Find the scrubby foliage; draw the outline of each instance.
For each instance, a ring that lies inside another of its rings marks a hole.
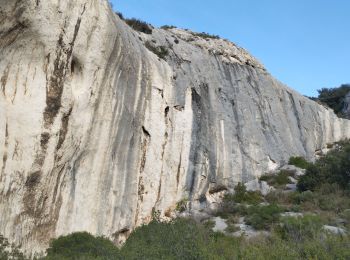
[[[145,22],[138,19],[132,18],[130,19],[124,19],[125,22],[132,28],[137,31],[147,34],[152,34],[153,29],[152,28],[149,24]]]
[[[281,238],[290,240],[296,242],[303,242],[310,239],[318,239],[323,233],[323,223],[321,217],[314,215],[306,215],[302,217],[285,217],[281,218],[281,224],[277,227],[277,231],[281,237]]]
[[[177,26],[170,25],[164,25],[159,28],[166,30],[177,28],[175,27]]]
[[[224,198],[224,203],[229,204],[233,202],[240,203],[257,204],[263,201],[262,197],[260,192],[254,191],[247,191],[246,187],[244,184],[238,183],[236,187],[235,188],[235,193],[233,194],[226,194]]]
[[[278,222],[280,218],[280,213],[284,211],[282,208],[275,204],[270,204],[272,205],[264,205],[252,206],[248,208],[247,213],[246,219],[246,223],[250,225],[254,228],[258,230],[267,230],[271,228],[274,224],[278,223]]]
[[[153,45],[150,41],[147,41],[145,44],[146,48],[148,49],[157,55],[160,59],[164,59],[165,61],[166,56],[169,54],[168,49],[164,46],[157,46]]]
[[[305,158],[301,157],[291,157],[289,160],[289,164],[292,165],[296,166],[303,169],[307,169],[310,164]]]
[[[220,36],[216,35],[212,35],[205,32],[199,33],[192,32],[194,33],[191,33],[195,36],[196,36],[206,39],[220,39]]]
[[[206,246],[209,242],[210,238],[203,227],[200,226],[193,221],[181,219],[176,220],[176,221],[168,223],[162,223],[155,221],[152,222],[148,225],[137,229],[133,232],[125,245],[122,249],[122,255],[127,259],[164,259],[165,256],[168,259],[203,259],[208,254]]]
[[[290,171],[286,170],[281,170],[276,174],[272,174],[264,175],[260,177],[260,181],[265,181],[270,185],[276,187],[283,187],[287,184],[291,183],[289,177],[293,176],[294,173]]]
[[[120,12],[116,12],[116,14],[121,20],[125,20],[125,19],[122,13]]]
[[[350,91],[350,84],[344,84],[337,88],[323,88],[320,90],[318,90],[319,95],[318,96],[315,100],[320,102],[324,104],[333,109],[336,114],[341,117],[345,117],[346,116],[342,114],[342,110],[344,106],[344,98]]]
[[[162,223],[155,221],[146,226],[142,226],[135,231],[120,250],[116,248],[116,253],[112,256],[99,256],[94,259],[191,259],[248,259],[246,260],[267,259],[349,259],[350,255],[350,238],[347,236],[342,236],[328,235],[324,233],[320,236],[319,222],[312,217],[305,217],[305,218],[294,220],[289,218],[283,219],[283,225],[279,228],[274,229],[269,237],[258,237],[252,240],[227,236],[221,233],[216,233],[205,227],[190,220],[180,219],[170,223]],[[56,248],[65,252],[65,247],[69,247],[73,254],[69,258],[65,258],[65,255],[55,255],[59,258],[46,258],[49,259],[93,259],[86,257],[86,254],[79,254],[80,246],[73,240],[71,245],[66,243],[63,247]],[[96,244],[101,247],[99,251],[104,251],[104,244],[99,244],[97,239]],[[73,250],[76,246],[79,250]],[[90,245],[96,248],[96,245]],[[89,237],[85,238],[90,241]]]
[[[290,172],[280,172],[276,175],[271,175],[265,180],[275,185],[276,190],[263,197],[259,192],[247,191],[245,185],[238,183],[234,194],[227,194],[224,198],[222,208],[218,215],[226,219],[227,229],[222,233],[212,232],[215,223],[210,219],[201,223],[186,219],[177,219],[168,223],[160,223],[158,214],[153,214],[154,220],[148,225],[141,226],[134,231],[121,249],[114,247],[111,242],[103,238],[95,238],[83,232],[54,240],[51,244],[47,259],[255,259],[350,259],[350,241],[349,232],[342,235],[332,234],[324,229],[324,224],[350,230],[350,199],[348,175],[350,167],[349,162],[350,146],[349,141],[336,145],[336,149],[314,163],[308,163],[306,174],[302,177],[295,176]],[[239,230],[242,219],[256,230],[263,230],[262,234],[250,239],[243,237],[234,237],[230,235]],[[308,190],[287,191],[283,185],[292,177],[297,179]],[[183,209],[187,203],[184,199],[178,203],[178,210]],[[300,166],[303,160],[296,158],[290,160]],[[299,212],[299,214],[290,214],[285,212]]]
[[[50,260],[57,259],[95,259],[118,259],[120,256],[119,249],[109,240],[105,238],[101,237],[95,237],[90,234],[86,232],[80,232],[69,235],[60,237],[50,242],[50,246],[47,250],[47,255],[46,259]]]
[[[319,188],[323,183],[335,184],[339,185],[342,189],[350,191],[350,142],[346,141],[341,143],[333,150],[313,164],[310,164],[307,170],[305,175],[301,177],[298,183],[298,190],[303,191],[309,190],[314,191]]]

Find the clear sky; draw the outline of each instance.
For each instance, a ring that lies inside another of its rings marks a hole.
[[[261,61],[274,77],[305,95],[312,96],[317,95],[317,89],[324,87],[337,87],[344,83],[350,83],[350,0],[215,0],[111,0],[115,9],[121,12],[128,18],[134,17],[139,18],[156,26],[166,25],[174,25],[181,28],[187,28],[199,32],[206,32],[219,35],[236,43],[247,50]]]

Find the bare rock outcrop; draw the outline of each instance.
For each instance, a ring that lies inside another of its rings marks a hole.
[[[181,199],[187,198],[191,201],[205,201],[207,196],[224,189],[232,191],[235,184],[252,180],[288,161],[290,156],[300,155],[312,159],[315,152],[328,144],[350,136],[350,121],[340,119],[331,111],[288,88],[273,78],[260,63],[240,47],[221,39],[204,39],[190,32],[177,29],[155,29],[148,35],[133,30],[114,14],[106,0],[10,0],[0,0],[0,232],[28,252],[38,252],[46,248],[50,239],[60,235],[82,230],[109,237],[116,242],[123,241],[134,227],[151,220],[152,212],[159,211],[162,216],[169,214]],[[154,51],[161,46],[167,50],[165,57],[159,58]]]

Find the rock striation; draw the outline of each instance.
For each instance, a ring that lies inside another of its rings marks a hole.
[[[178,201],[188,199],[192,208],[198,207],[216,193],[226,190],[231,191],[238,182],[248,182],[288,161],[289,157],[298,155],[313,159],[316,151],[331,143],[350,136],[350,121],[338,118],[332,111],[304,97],[275,80],[258,61],[243,49],[225,40],[208,38],[180,29],[153,29],[152,34],[145,34],[133,30],[113,12],[106,0],[11,0],[0,0],[0,232],[29,253],[43,251],[51,238],[81,230],[110,237],[117,243],[123,241],[135,227],[149,221],[153,213],[159,211],[162,217],[170,216]],[[156,52],[160,47],[167,50],[161,59]]]

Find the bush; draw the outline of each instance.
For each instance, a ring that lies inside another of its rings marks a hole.
[[[246,187],[244,184],[238,183],[236,187],[235,188],[235,193],[233,194],[226,194],[223,201],[225,203],[235,202],[238,203],[257,204],[263,201],[263,199],[261,193],[257,191],[248,191],[247,192]]]
[[[196,36],[206,39],[219,39],[221,38],[217,35],[212,35],[204,32],[200,33],[196,33],[194,32],[192,33],[195,37]]]
[[[294,176],[294,172],[293,172],[286,170],[282,170],[275,174],[264,175],[260,177],[260,181],[266,181],[268,184],[277,188],[285,187],[285,185],[291,183],[291,182],[289,179],[290,176]]]
[[[122,13],[120,12],[116,12],[116,14],[121,20],[125,20],[125,19]]]
[[[166,30],[177,28],[175,27],[177,26],[168,25],[164,25],[159,28]]]
[[[248,208],[248,212],[246,218],[246,223],[253,226],[254,229],[260,230],[264,229],[267,230],[271,228],[273,224],[275,224],[279,221],[280,217],[280,213],[284,211],[282,208],[275,204],[270,204],[272,205],[262,206],[253,206]]]
[[[71,255],[67,257],[63,254],[56,254],[55,257],[48,256],[47,259],[135,259],[250,259],[254,260],[259,259],[350,259],[350,238],[346,236],[327,235],[329,234],[318,235],[320,224],[319,220],[314,218],[314,216],[307,216],[301,219],[295,219],[287,218],[281,221],[285,224],[272,232],[270,236],[266,237],[263,236],[248,240],[243,238],[238,238],[227,236],[221,233],[216,233],[209,230],[191,220],[179,219],[169,223],[161,223],[153,220],[149,225],[140,227],[135,230],[122,248],[115,255],[112,251],[112,256],[108,256],[105,251],[110,251],[110,242],[106,241],[107,246],[94,238],[86,236],[78,242],[73,239],[60,244],[56,249],[66,253],[70,251]],[[81,250],[82,245],[94,247],[96,251],[101,252],[100,256],[91,257],[86,253],[90,250]]]
[[[188,199],[183,199],[177,203],[176,206],[176,211],[181,212],[179,213],[186,211],[187,207],[187,205]]]
[[[326,155],[313,164],[310,164],[306,171],[306,174],[300,177],[297,187],[301,191],[309,190],[313,191],[320,187],[323,183],[337,184],[343,189],[350,191],[350,143],[347,141],[340,144],[338,148],[330,152]]]
[[[136,229],[131,235],[122,249],[122,254],[125,259],[203,259],[207,253],[207,246],[209,242],[209,231],[193,221],[182,219],[178,219],[169,223],[162,223],[155,221],[153,221],[149,224]]]
[[[333,109],[336,114],[341,117],[345,117],[347,116],[342,113],[342,110],[344,106],[344,99],[346,95],[350,92],[350,86],[349,84],[346,84],[342,85],[338,88],[324,88],[320,90],[318,90],[319,95],[317,99],[319,101],[324,104]]]
[[[145,44],[146,48],[153,52],[155,54],[160,58],[165,60],[166,56],[168,55],[168,51],[166,47],[164,46],[155,46],[149,41],[148,40]]]
[[[302,217],[285,217],[281,218],[281,225],[277,229],[277,231],[283,239],[295,241],[300,242],[311,239],[314,239],[318,237],[322,231],[323,224],[321,218],[315,215],[306,215]]]
[[[51,241],[50,246],[47,250],[47,255],[46,259],[119,259],[120,257],[119,249],[109,240],[105,238],[101,237],[95,237],[90,234],[86,232],[78,232],[66,236],[62,236],[58,238]]]
[[[294,165],[295,166],[303,169],[307,169],[310,164],[307,160],[304,159],[306,158],[300,157],[291,157],[288,162],[290,165]]]
[[[147,34],[152,34],[152,27],[147,23],[138,19],[133,18],[131,19],[124,19],[127,24],[132,28],[137,31]]]

